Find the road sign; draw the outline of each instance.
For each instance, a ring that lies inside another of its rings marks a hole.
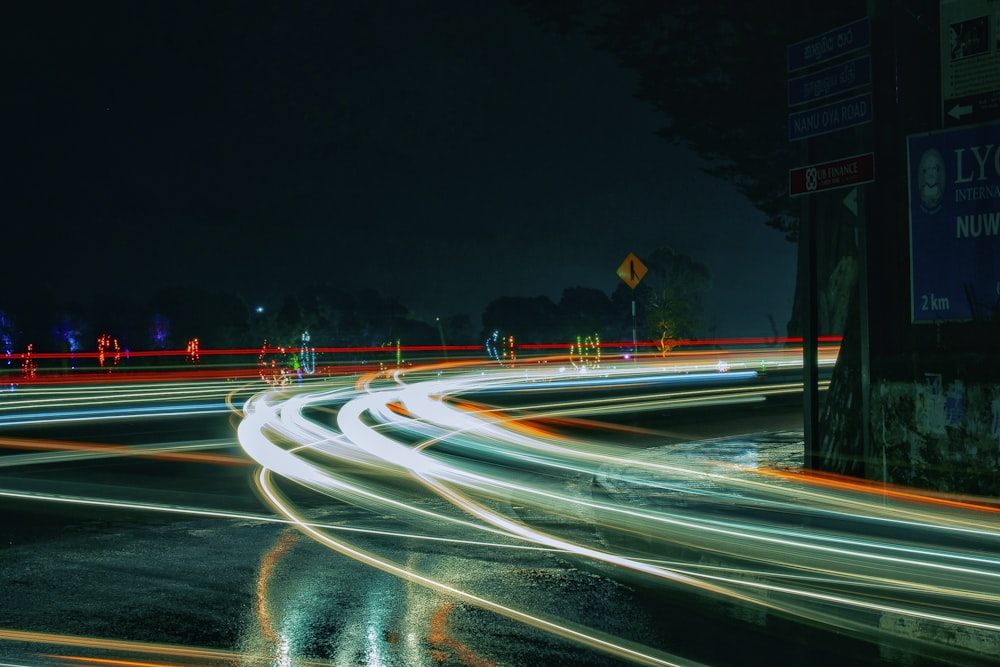
[[[908,136],[907,141],[908,163],[911,270],[911,316],[913,322],[934,322],[944,320],[967,320],[990,317],[1000,299],[1000,150],[1000,122]]]
[[[858,204],[858,187],[853,187],[842,201],[845,207],[855,216],[857,216],[859,211]]]
[[[634,289],[647,272],[647,268],[641,260],[631,252],[617,269],[617,274],[629,287]]]
[[[789,107],[817,101],[866,86],[871,83],[871,55],[865,55],[850,61],[797,77],[788,80],[788,99]]]
[[[789,171],[789,190],[791,197],[871,182],[875,181],[874,168],[874,153],[868,153],[832,161],[797,168]]]
[[[794,141],[824,134],[872,122],[873,116],[872,93],[864,94],[811,109],[789,114],[788,121],[789,140]]]
[[[869,19],[865,17],[850,23],[796,43],[787,47],[787,69],[791,72],[825,63],[839,57],[870,46],[871,42],[871,32]]]
[[[942,0],[940,7],[941,85],[942,127],[951,127],[1000,120],[1000,35],[1000,15],[996,0]]]

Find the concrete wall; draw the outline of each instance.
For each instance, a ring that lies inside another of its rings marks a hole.
[[[1000,385],[949,379],[938,373],[925,373],[922,380],[913,382],[881,381],[873,383],[871,394],[871,459],[868,476],[894,483],[943,491],[1000,496]]]

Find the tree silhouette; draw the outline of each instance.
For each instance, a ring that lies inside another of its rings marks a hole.
[[[666,121],[658,133],[668,141],[688,147],[706,160],[706,171],[735,185],[753,205],[768,216],[767,223],[794,241],[798,236],[798,205],[788,198],[787,172],[795,157],[787,132],[787,46],[808,36],[864,14],[865,3],[804,3],[799,0],[776,0],[766,3],[725,0],[706,2],[699,0],[560,0],[510,0],[544,26],[555,31],[584,31],[594,38],[596,47],[614,55],[623,66],[638,75],[636,96],[663,114]]]
[[[647,336],[663,342],[695,338],[701,324],[702,312],[702,293],[711,286],[711,274],[705,265],[689,256],[666,246],[662,246],[652,251],[644,261],[649,269],[647,274],[640,285],[646,304],[644,308],[644,330]]]
[[[612,336],[614,331],[614,312],[611,300],[603,291],[593,288],[577,286],[565,288],[557,305],[560,331],[564,340],[572,341],[578,336],[597,334],[606,341]]]
[[[547,296],[534,297],[501,297],[492,301],[487,305],[482,317],[484,329],[483,339],[496,330],[505,335],[514,335],[517,342],[551,342],[553,337],[559,337],[558,324],[558,307]]]
[[[807,161],[803,146],[788,140],[787,46],[865,15],[866,3],[859,0],[833,3],[804,3],[799,0],[775,0],[766,4],[727,0],[709,3],[698,0],[564,0],[510,0],[548,28],[559,31],[583,31],[594,39],[595,48],[606,50],[638,78],[635,96],[663,114],[664,124],[658,135],[671,142],[689,148],[705,160],[705,171],[732,184],[750,203],[766,215],[766,223],[794,243],[798,241],[801,203],[788,197],[788,169]],[[854,282],[844,271],[857,252],[853,222],[841,220],[844,211],[823,209],[816,214],[828,222],[816,226],[820,251],[816,267],[819,293],[831,303],[820,310],[820,330],[830,334],[842,334],[846,313],[834,304],[845,302]],[[795,302],[787,333],[801,334],[802,276],[798,276]]]

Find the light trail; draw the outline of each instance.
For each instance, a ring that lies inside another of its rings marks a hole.
[[[231,520],[278,524],[292,527],[303,525],[319,530],[398,539],[419,542],[439,542],[460,546],[518,551],[559,552],[562,550],[543,547],[532,544],[514,544],[505,542],[459,539],[426,534],[334,524],[321,522],[293,520],[279,515],[225,511],[216,509],[78,496],[65,495],[7,489],[0,489],[0,498],[58,503],[72,505],[99,507]]]
[[[298,516],[293,508],[272,486],[269,479],[269,472],[265,468],[258,479],[262,490],[273,507],[294,522],[304,532],[323,544],[340,553],[372,567],[463,601],[549,632],[555,635],[636,663],[669,667],[684,665],[695,667],[698,663],[682,660],[651,648],[638,645],[591,630],[577,628],[568,623],[553,621],[494,601],[420,574],[409,568],[340,540],[312,527]]]
[[[256,393],[262,384],[215,380],[26,386],[0,396],[0,426],[114,423],[145,417],[166,419],[228,412],[238,424],[239,445],[261,469],[254,479],[271,512],[238,512],[176,504],[47,492],[31,480],[4,479],[0,498],[291,526],[332,550],[406,581],[626,661],[658,665],[695,664],[644,642],[599,631],[571,616],[553,617],[507,597],[502,586],[490,585],[489,564],[476,561],[477,586],[433,571],[434,558],[398,561],[392,556],[422,542],[462,557],[471,550],[502,562],[506,554],[533,552],[556,554],[607,575],[759,609],[889,645],[899,638],[895,626],[918,623],[932,628],[913,640],[935,649],[933,634],[966,637],[969,655],[1000,654],[1000,548],[999,509],[972,498],[933,497],[910,490],[754,466],[745,462],[621,446],[623,436],[652,448],[669,440],[663,430],[624,425],[650,415],[663,424],[678,410],[702,406],[751,407],[773,397],[802,391],[800,383],[777,381],[769,372],[801,366],[801,351],[765,349],[726,354],[686,352],[618,367],[572,368],[557,357],[534,359],[515,368],[487,368],[462,361],[330,382],[316,380]],[[247,460],[219,451],[236,443],[216,439],[131,445],[0,436],[0,468],[14,472],[28,466],[116,457],[240,465]],[[316,493],[309,509],[343,503],[370,511],[370,519],[346,523],[314,517],[280,488],[289,482]],[[63,651],[46,654],[69,663],[94,660]],[[260,658],[240,656],[228,659],[251,665]]]
[[[763,400],[765,394],[797,390],[778,384],[745,386],[753,374],[705,374],[705,362],[690,358],[686,367],[669,370],[659,364],[568,375],[565,369],[542,368],[415,374],[412,384],[402,372],[383,385],[373,376],[357,383],[354,391],[267,393],[246,403],[239,441],[263,469],[349,503],[362,496],[373,511],[406,516],[423,530],[436,534],[447,524],[486,530],[686,588],[724,597],[850,633],[891,640],[890,630],[855,620],[860,612],[899,616],[983,635],[984,646],[1000,635],[1000,529],[985,506],[929,504],[913,493],[886,498],[850,488],[812,484],[789,475],[775,476],[723,462],[701,461],[696,468],[670,464],[669,456],[650,462],[607,440],[576,439],[548,430],[544,424],[585,417],[591,426],[603,416],[702,404],[721,405]],[[680,495],[705,506],[692,508],[669,503],[625,503],[593,498],[552,484],[551,478],[568,472]],[[441,583],[338,540],[313,527],[300,527],[315,539],[362,562],[532,624],[538,623],[532,615]],[[532,527],[512,506],[575,527],[585,522],[603,533],[588,544]],[[716,559],[722,569],[713,573],[692,563],[661,558],[690,548]],[[413,510],[414,498],[432,499],[457,514],[446,518],[443,508],[424,516]],[[891,526],[897,537],[850,534],[866,525]],[[290,503],[269,492],[271,506],[293,521],[297,513]],[[607,548],[639,538],[648,554]],[[970,547],[953,546],[945,536],[960,534],[976,541]],[[484,405],[492,394],[517,407]],[[335,467],[362,473],[340,473],[332,486],[326,481]],[[612,643],[587,646],[613,652]],[[586,396],[565,399],[566,392],[585,392]],[[583,635],[559,634],[585,643]],[[711,382],[717,386],[701,390],[696,385]]]
[[[204,381],[200,382],[169,382],[92,385],[84,384],[26,386],[17,391],[0,394],[0,427],[51,425],[55,423],[98,423],[108,421],[129,421],[137,419],[156,419],[217,414],[231,412],[232,408],[225,396],[234,391],[234,383],[222,381]],[[247,393],[252,385],[242,384],[242,390]]]
[[[167,657],[186,660],[199,660],[205,665],[256,665],[269,666],[273,664],[273,657],[225,650],[180,646],[160,643],[131,641],[50,633],[12,630],[0,628],[0,640],[22,642],[44,646],[55,646],[131,654],[152,655],[162,658]],[[40,653],[39,657],[62,660],[78,664],[83,663],[128,666],[142,664],[157,665],[174,665],[190,663],[151,663],[109,658],[103,659],[90,656],[80,656]],[[336,663],[318,660],[297,660],[296,664],[305,667],[330,667]]]
[[[203,451],[230,447],[232,443],[215,441],[174,443],[132,446],[102,443],[86,443],[37,439],[0,437],[0,449],[42,450],[42,453],[0,456],[0,468],[8,468],[62,462],[121,457],[137,457],[221,465],[245,465],[249,462],[245,458],[222,454],[211,453]]]

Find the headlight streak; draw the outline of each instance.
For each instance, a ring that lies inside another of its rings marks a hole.
[[[0,489],[1,497],[92,506],[97,506],[249,521],[272,522],[288,524],[288,519],[205,509],[106,499],[63,496]],[[35,402],[32,408],[45,411],[38,421],[53,422],[44,413],[58,413],[67,421],[107,420],[121,418],[121,411],[135,412],[136,408],[150,409],[152,414],[162,406],[128,405],[131,401],[161,400],[166,396],[173,398],[170,392],[162,393],[155,399],[147,395],[140,397],[138,392],[126,398],[118,397],[117,404],[107,410],[94,409],[80,410],[79,405],[90,403],[91,392],[59,392],[64,395],[56,399],[47,399],[49,403]],[[651,649],[631,649],[626,642],[619,640],[607,641],[591,632],[576,630],[566,624],[555,624],[537,617],[495,607],[494,610],[534,624],[556,634],[567,637],[603,651],[614,653],[627,659],[649,664],[666,665],[680,664]],[[461,540],[451,540],[437,536],[361,529],[350,527],[313,524],[297,519],[294,523],[300,529],[322,530],[325,534],[334,531],[387,535],[409,539],[443,542],[460,542],[465,545],[492,548],[529,549],[539,551],[555,551],[545,546]],[[81,448],[73,454],[80,456],[106,456],[159,455],[179,449],[168,444],[143,447],[104,446],[99,444],[40,442],[32,446]],[[92,644],[85,638],[82,645],[105,648],[126,647],[132,644],[95,639]],[[426,519],[439,524],[442,520],[455,521],[451,518],[432,512],[421,512]],[[315,486],[327,488],[332,477],[322,476],[318,485],[315,479],[308,481]],[[481,525],[461,521],[463,525],[482,531],[498,532]],[[169,407],[165,410],[160,409],[159,414],[177,416],[182,413]],[[273,401],[284,401],[288,396],[274,393]],[[234,410],[230,395],[225,404],[227,410]],[[178,649],[192,651],[187,655],[198,655],[198,649]],[[273,432],[288,430],[286,424]],[[304,434],[300,431],[293,431],[298,437]],[[73,640],[67,637],[66,642],[73,645]],[[8,409],[16,401],[8,401]],[[16,398],[28,396],[27,391]],[[55,634],[45,638],[56,638]],[[164,656],[171,651],[164,650]]]
[[[705,582],[682,575],[679,571],[660,567],[642,566],[647,562],[630,558],[621,558],[577,544],[562,541],[540,532],[528,529],[488,510],[431,479],[425,482],[455,504],[485,521],[528,539],[558,547],[566,552],[616,565],[666,579],[675,580],[743,600],[750,599],[730,589],[724,590],[706,586]],[[847,555],[857,558],[881,558],[877,555],[840,550],[762,536],[753,536],[735,529],[722,527],[726,523],[709,521],[702,524],[663,517],[651,517],[647,514],[626,511],[616,507],[592,503],[577,499],[576,503],[598,510],[661,521],[678,527],[707,531],[717,531],[733,539],[769,539],[781,546],[795,545],[801,548],[810,548],[830,551],[837,555]],[[908,588],[918,589],[925,592],[937,592],[945,590],[941,587],[903,582],[877,577],[855,574],[855,578],[865,581],[877,581],[898,591]],[[809,593],[801,593],[807,597],[886,612],[899,613],[899,608],[857,602],[847,598]],[[521,494],[534,494],[554,503],[574,502],[564,495],[545,493],[524,487],[516,487]],[[967,574],[969,569],[928,564],[897,558],[884,558],[894,564],[935,566],[950,569],[955,573]],[[994,595],[983,595],[971,589],[961,592],[969,598],[996,604],[999,599]],[[795,594],[794,590],[760,584],[752,585],[767,591]],[[728,585],[748,585],[742,580],[724,577],[709,578]],[[930,620],[960,622],[958,617],[922,615]],[[458,481],[468,488],[473,488],[486,493],[488,485],[478,489],[467,479]],[[715,549],[716,553],[725,553],[738,558],[738,551]],[[981,624],[984,629],[999,630],[1000,626],[991,624]],[[833,571],[812,567],[804,569],[837,574]],[[790,567],[805,568],[802,564],[780,563]],[[505,487],[503,482],[494,481],[492,486]],[[753,526],[743,525],[742,531],[754,530]],[[866,543],[874,548],[883,548],[882,544]],[[826,539],[822,536],[810,535],[810,539]],[[989,564],[998,565],[994,558]],[[986,559],[975,559],[986,564]],[[774,531],[782,535],[787,531]],[[766,531],[774,529],[757,529]]]
[[[652,460],[592,436],[632,431],[654,440],[664,432],[600,422],[607,415],[703,405],[751,405],[768,395],[801,391],[801,385],[772,383],[741,387],[735,371],[685,383],[693,364],[673,375],[658,367],[643,380],[644,367],[577,372],[533,367],[459,373],[454,363],[434,370],[418,368],[365,378],[354,388],[329,390],[320,383],[274,389],[241,403],[238,396],[261,384],[207,383],[70,387],[27,386],[0,397],[0,421],[54,413],[69,422],[130,419],[129,410],[146,409],[151,416],[174,417],[205,407],[241,418],[239,443],[245,447],[243,425],[256,420],[259,447],[275,460],[254,458],[268,476],[260,485],[267,502],[298,512],[289,500],[277,496],[277,474],[329,497],[374,509],[372,528],[291,518],[278,508],[279,516],[2,489],[3,497],[291,525],[324,543],[319,533],[344,546],[348,555],[363,553],[406,572],[412,569],[337,537],[370,536],[494,549],[533,550],[574,556],[765,607],[774,611],[869,636],[884,637],[884,631],[856,619],[872,614],[893,615],[998,635],[1000,631],[1000,530],[996,508],[978,506],[974,499],[933,498],[890,487],[716,461]],[[208,441],[131,446],[0,438],[0,447],[44,451],[0,456],[0,468],[109,456],[135,456],[220,463],[245,461],[208,451],[233,444]],[[681,660],[610,636],[587,644],[588,628],[544,617],[542,629],[605,652],[627,647],[626,659]],[[637,494],[662,499],[651,504],[603,500],[555,483],[568,473],[623,484]],[[646,541],[643,549],[620,550],[602,539],[596,547],[588,536],[562,537],[559,524],[543,532],[534,526],[553,517],[579,525],[582,519],[604,531],[629,533]],[[533,625],[534,613],[466,589],[466,601]],[[450,583],[417,571],[409,581],[457,596]],[[707,563],[671,558],[680,544],[708,555]],[[466,534],[470,528],[502,538],[488,541],[447,536],[448,525]],[[378,527],[401,516],[413,523],[412,531]],[[711,377],[726,384],[709,389],[695,386]],[[481,401],[503,395],[503,408],[466,399]],[[695,506],[661,501],[667,496]],[[852,529],[871,524],[856,538]]]
[[[297,526],[301,523],[282,516],[245,513],[193,507],[65,495],[5,489],[0,489],[0,497],[13,499],[60,503],[84,506],[104,507],[118,509],[143,511],[251,522]],[[424,534],[349,526],[318,522],[306,522],[310,527],[320,530],[396,538],[415,541],[437,542],[494,549],[520,550],[539,552],[558,552],[562,550],[543,547],[531,544],[516,544],[475,540],[450,538]]]
[[[49,633],[0,629],[0,640],[22,642],[46,646],[60,646],[119,652],[130,654],[151,654],[161,658],[167,656],[177,658],[207,661],[207,665],[258,665],[269,666],[273,664],[273,657],[254,655],[225,650],[180,646],[157,643],[109,639]],[[40,657],[86,662],[97,664],[131,665],[142,664],[134,661],[105,660],[88,657],[43,654],[39,654]],[[317,660],[297,660],[296,664],[305,667],[331,667],[334,663]]]
[[[232,447],[230,442],[209,441],[203,442],[169,443],[135,446],[99,443],[87,443],[19,438],[0,437],[0,448],[44,450],[40,453],[7,455],[0,458],[0,468],[81,460],[124,457],[140,457],[223,465],[246,465],[251,462],[244,458],[222,454],[208,453],[204,451]]]
[[[268,403],[269,395],[248,401],[244,409],[245,416],[238,429],[240,442],[247,454],[266,469],[280,469],[284,476],[325,495],[346,499],[357,504],[379,504],[388,505],[398,511],[423,517],[438,522],[452,523],[480,531],[499,533],[499,532],[471,522],[444,515],[408,504],[403,501],[378,494],[357,484],[352,484],[341,475],[323,470],[298,455],[296,451],[273,446],[264,434],[268,429],[280,431],[282,424],[276,425],[268,421],[275,413],[276,408]]]
[[[685,661],[645,647],[632,648],[626,641],[604,637],[593,631],[576,629],[567,623],[558,623],[506,606],[419,574],[399,564],[335,539],[311,526],[295,513],[292,508],[272,487],[269,478],[271,474],[269,470],[262,469],[258,478],[259,486],[273,507],[295,524],[305,533],[339,553],[380,570],[455,598],[592,648],[642,664],[673,666],[688,665],[693,667],[696,663]]]
[[[769,395],[801,393],[801,385],[757,385],[750,387],[742,387],[663,392],[639,399],[634,396],[596,398],[585,400],[564,401],[522,405],[517,408],[519,412],[530,413],[532,420],[548,420],[571,421],[575,415],[598,414],[640,411],[644,409],[657,409],[675,406],[687,406],[701,402],[716,403],[722,394],[753,399],[754,403]],[[496,420],[508,424],[512,417],[502,410],[464,400],[459,401],[451,398],[457,393],[452,391],[447,394],[439,396],[427,393],[430,398],[447,402],[471,412],[484,419],[492,415]],[[590,426],[601,428],[613,428],[610,424],[593,421]]]
[[[69,403],[102,406],[118,404],[139,403],[176,398],[190,399],[194,397],[204,396],[216,398],[225,390],[232,389],[232,383],[203,381],[199,383],[187,382],[162,382],[154,384],[140,384],[104,385],[97,386],[81,385],[25,387],[16,393],[2,394],[0,401],[0,412],[30,408],[36,410],[45,407],[56,407]]]
[[[418,394],[413,401],[408,397],[404,398],[410,405],[415,405],[417,410],[437,422],[455,430],[451,433],[458,433],[463,430],[484,429],[482,423],[467,419],[464,414],[459,414],[457,419],[449,419],[449,415],[456,414],[446,409],[442,402],[421,400],[436,391],[438,387],[429,387],[423,395]],[[630,460],[621,453],[614,455],[593,454],[577,449],[573,450],[562,447],[557,447],[543,443],[538,443],[536,449],[543,449],[556,452],[564,460],[586,460],[601,464],[632,464]],[[593,472],[593,469],[586,466],[559,464],[548,458],[529,455],[520,452],[516,455],[520,460],[580,472]],[[686,475],[697,474],[692,471],[672,466],[658,465],[659,470],[675,473],[680,472]],[[702,473],[707,478],[729,479],[726,475]],[[509,436],[505,442],[508,452],[513,452],[510,446],[515,440]],[[656,483],[655,488],[671,488]],[[549,415],[542,413],[539,417],[543,419]],[[500,419],[494,417],[493,421],[500,423]],[[524,490],[529,493],[535,492],[529,489]],[[618,511],[618,508],[611,508],[611,511]]]
[[[249,401],[243,409],[253,428],[240,426],[240,442],[264,468],[322,491],[324,473],[304,459],[372,466],[381,474],[407,475],[453,507],[510,537],[702,589],[850,631],[877,634],[829,606],[891,614],[1000,633],[1000,623],[991,608],[1000,608],[1000,559],[956,548],[905,544],[878,538],[860,538],[781,525],[690,516],[660,509],[624,507],[499,478],[507,467],[539,471],[547,467],[594,475],[612,468],[639,470],[643,488],[683,491],[684,485],[671,484],[668,478],[701,479],[718,486],[684,494],[731,503],[736,489],[740,504],[774,513],[794,511],[820,517],[842,516],[855,522],[873,521],[930,534],[946,530],[1000,543],[1000,531],[965,508],[920,508],[899,497],[893,507],[871,497],[838,489],[821,489],[785,476],[777,484],[738,466],[715,464],[694,470],[622,456],[622,449],[559,437],[537,427],[547,419],[671,407],[695,402],[742,401],[763,401],[760,392],[796,391],[795,386],[775,385],[708,390],[665,390],[666,376],[642,379],[631,368],[594,379],[607,387],[653,387],[646,395],[521,404],[513,417],[495,408],[456,401],[455,396],[530,389],[532,395],[593,388],[589,378],[560,379],[560,372],[495,371],[463,374],[405,384],[403,372],[393,373],[393,383],[378,387],[371,379],[359,381],[353,394],[298,393],[282,402]],[[509,498],[549,514],[576,517],[586,511],[599,526],[642,534],[660,544],[688,544],[739,562],[740,576],[724,576],[682,563],[620,554],[590,547],[530,527],[471,498],[469,492],[498,502]],[[342,543],[303,523],[301,529],[332,548],[426,586],[444,585]],[[306,417],[304,413],[335,402],[337,431]],[[435,453],[441,444],[487,459],[473,464]],[[412,513],[414,508],[375,489],[365,497]],[[275,431],[297,443],[291,447],[271,444],[263,435]],[[295,514],[289,503],[268,496],[274,507],[291,519]],[[499,604],[462,591],[463,598],[489,608]],[[765,569],[742,570],[750,560],[769,565]],[[522,615],[501,605],[498,613]],[[967,610],[963,600],[980,608]],[[817,505],[802,506],[806,497]],[[948,606],[963,613],[947,613]]]
[[[367,449],[387,463],[391,461],[406,467],[429,488],[467,513],[478,518],[510,535],[571,553],[665,578],[676,579],[676,573],[560,539],[528,527],[490,510],[453,491],[440,481],[445,479],[468,488],[481,489],[491,488],[538,495],[561,502],[569,500],[564,496],[543,493],[529,487],[510,484],[465,471],[437,462],[423,453],[423,448],[412,448],[400,445],[391,439],[373,432],[366,434],[359,417],[363,412],[373,410],[392,417],[395,413],[377,409],[391,391],[357,398],[344,406],[338,414],[338,424],[346,436],[356,442],[364,442]],[[694,586],[705,586],[702,582],[685,578],[683,583]],[[409,403],[406,389],[399,395],[402,402]],[[467,415],[458,413],[459,419],[469,427]],[[496,426],[480,423],[481,429],[495,430]],[[430,382],[429,394],[438,388]],[[730,591],[724,593],[739,597]]]
[[[268,461],[271,466],[284,462],[289,466],[278,468],[283,476],[292,478],[313,488],[324,475],[299,459],[290,460],[280,447],[270,449],[256,437],[261,428],[257,420],[276,407],[269,402],[270,394],[250,400],[244,410],[246,418],[240,425],[240,439],[251,456],[260,461]],[[651,664],[673,664],[672,658],[664,659],[655,658],[656,650],[644,648],[640,651],[630,648],[624,640],[602,640],[595,632],[574,630],[565,624],[556,624],[480,597],[462,593],[461,599],[595,648],[634,660]],[[315,529],[304,527],[307,532],[337,551],[400,576],[405,572],[407,579],[455,595],[456,589],[418,574],[406,571],[400,566],[324,535]],[[341,407],[337,415],[338,421],[347,436],[360,427],[362,433],[368,430],[361,426],[360,416],[384,400],[384,393],[375,393],[361,396]],[[415,450],[403,447],[393,449],[391,459],[400,458],[409,467],[426,465],[441,472],[447,467],[433,461]],[[291,519],[298,520],[288,508],[289,504],[269,485],[266,466],[258,480],[260,488],[273,506]],[[518,535],[519,531],[500,530],[504,534],[529,540],[556,549],[569,545],[560,541],[540,539],[540,534]],[[383,501],[398,509],[414,512],[414,508],[382,496]],[[291,401],[296,409],[291,410],[292,414],[301,414],[303,400]],[[494,530],[487,527],[462,521],[458,523],[480,530]],[[367,441],[359,445],[370,452],[373,448]],[[441,515],[426,512],[438,520],[446,518]],[[391,439],[384,439],[383,445],[393,446]],[[328,445],[333,439],[326,437],[323,442]],[[378,453],[378,457],[385,460],[385,453]],[[570,551],[578,551],[580,547],[572,546]],[[381,438],[373,433],[368,438]],[[649,567],[639,564],[640,570]],[[300,428],[294,428],[300,433],[305,431]],[[287,426],[289,420],[280,420]]]
[[[919,508],[901,506],[889,507],[886,503],[876,506],[871,501],[872,495],[904,500],[910,503],[950,506],[1000,514],[1000,509],[884,488],[857,480],[847,481],[766,469],[754,469],[757,475],[789,481],[796,485],[794,495],[808,497],[812,503],[811,509],[835,515],[909,525],[919,523],[921,528],[977,535],[996,535],[996,523],[981,520],[956,518],[952,524],[935,523],[933,518],[920,519],[924,516]],[[745,479],[726,473],[714,473],[703,470],[696,471],[654,462],[637,462],[630,459],[627,452],[617,449],[611,455],[592,455],[588,453],[594,443],[585,442],[567,453],[576,458],[589,458],[618,465],[629,464],[651,472],[680,473],[686,476],[698,475],[730,485],[765,492],[774,486],[774,480]],[[564,402],[522,407],[518,411],[537,410],[526,415],[506,416],[499,410],[464,403],[457,405],[481,418],[502,424],[507,429],[516,429],[519,421],[542,421],[567,415],[600,414],[607,410],[598,399],[590,402]],[[831,495],[809,490],[818,485],[856,492],[865,496],[859,500],[842,493],[836,496],[835,503],[840,507],[847,505],[860,508],[864,514],[851,514],[844,511],[820,508],[819,503],[829,504]],[[791,391],[782,385],[759,386],[760,393],[771,395],[801,390],[801,385]],[[754,502],[774,507],[794,507],[798,504],[760,497]],[[670,485],[660,481],[647,479],[642,482],[651,489],[675,490]],[[447,413],[431,401],[426,407],[432,411],[435,419],[445,419]],[[635,402],[619,404],[619,408],[635,412],[643,409]],[[670,398],[651,402],[662,408],[677,406]],[[740,471],[740,466],[734,464],[714,463],[715,468]],[[590,428],[612,428],[608,425],[591,421],[586,425]],[[532,426],[533,434],[549,437],[557,437]],[[723,390],[726,394],[755,390],[742,388]],[[453,428],[466,425],[453,421],[441,421]],[[688,490],[688,493],[712,495],[711,491],[702,492]],[[534,463],[547,463],[544,459],[533,459]],[[560,436],[561,442],[567,442],[566,436]],[[508,439],[505,445],[510,452]],[[876,516],[880,512],[887,516]],[[706,402],[712,402],[706,395]]]
[[[1000,560],[995,558],[975,557],[925,549],[916,549],[871,541],[826,536],[821,534],[771,528],[713,520],[687,521],[664,514],[634,511],[612,505],[573,499],[561,494],[549,493],[529,487],[513,485],[500,481],[490,480],[490,486],[517,492],[521,495],[534,495],[545,501],[562,502],[573,502],[592,509],[660,523],[670,526],[718,534],[730,538],[765,542],[780,546],[789,546],[859,559],[870,559],[900,565],[941,569],[954,574],[965,574],[971,572],[969,568],[861,551],[841,549],[823,544],[810,544],[801,540],[805,538],[822,542],[847,544],[879,550],[900,552],[966,561],[981,566],[1000,567]],[[454,481],[476,490],[484,491],[490,487],[476,487],[473,482],[475,478],[462,476]],[[975,574],[991,578],[1000,578],[1000,571],[994,572],[979,570]],[[448,491],[457,504],[460,500]],[[439,487],[432,480],[426,483]],[[482,511],[476,511],[476,515],[483,516]],[[469,501],[460,501],[463,507]],[[497,519],[507,524],[507,520]],[[995,600],[1000,604],[1000,596]],[[798,535],[799,541],[793,540]]]
[[[839,496],[846,498],[849,493],[864,498],[861,502],[873,512],[878,508],[871,500],[877,498],[885,512],[910,517],[921,517],[926,513],[920,506],[949,509],[972,510],[971,517],[958,517],[949,525],[927,525],[938,529],[979,533],[981,529],[994,534],[997,525],[996,518],[1000,511],[994,499],[982,498],[977,502],[971,502],[967,499],[955,499],[943,494],[929,492],[918,493],[878,483],[861,480],[832,479],[828,476],[815,473],[793,473],[781,470],[759,470],[758,474],[764,477],[770,483],[774,481],[789,481],[802,488],[804,492],[818,499],[825,497],[821,489],[831,489],[839,491]],[[890,505],[889,500],[902,501],[906,505]],[[934,516],[933,510],[929,515]]]
[[[64,422],[91,422],[121,420],[132,420],[142,418],[161,418],[225,413],[231,410],[223,403],[216,404],[179,406],[168,408],[157,406],[122,408],[114,410],[98,409],[86,411],[70,411],[47,413],[34,413],[29,416],[0,418],[0,427],[7,426],[45,425]]]
[[[0,639],[11,641],[19,641],[37,644],[50,644],[109,650],[118,650],[142,653],[154,653],[165,656],[218,660],[232,660],[240,655],[235,653],[221,650],[202,649],[141,642],[103,639],[97,638],[46,633],[0,629]]]
[[[152,384],[122,384],[99,387],[84,385],[26,387],[18,392],[0,395],[0,427],[44,425],[59,423],[118,421],[146,418],[166,418],[224,413],[233,409],[226,395],[236,391],[232,382],[203,381],[199,382],[167,382]],[[244,385],[242,390],[246,391],[250,385]]]
[[[275,652],[281,651],[282,645],[278,632],[274,629],[274,625],[270,611],[269,596],[269,584],[275,568],[287,551],[293,547],[297,540],[297,533],[290,531],[285,531],[280,537],[277,544],[263,556],[258,573],[256,589],[256,601],[255,610],[258,623],[263,637]]]

